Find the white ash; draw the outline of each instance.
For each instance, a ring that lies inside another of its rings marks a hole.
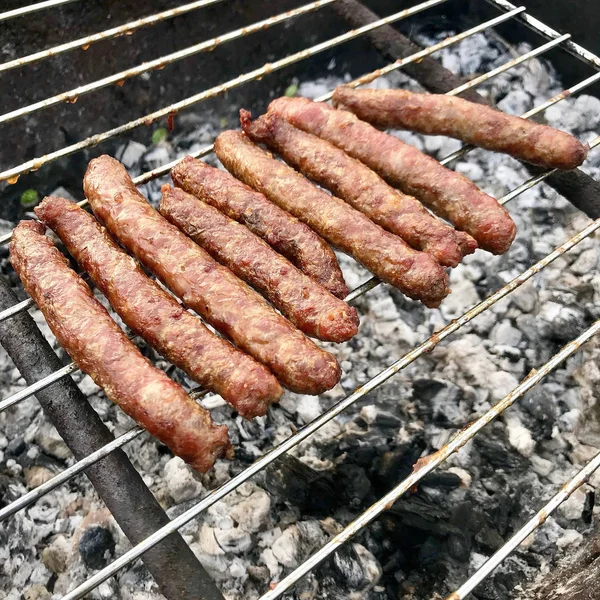
[[[292,457],[243,485],[182,529],[183,535],[229,600],[258,598],[410,472],[415,460],[440,448],[456,432],[484,412],[598,317],[600,298],[597,238],[586,240],[535,277],[339,416],[290,453]],[[375,600],[444,597],[478,567],[600,448],[599,371],[600,344],[593,339],[411,492],[328,561],[298,583],[289,598]],[[452,294],[438,310],[428,310],[385,285],[377,287],[356,301],[361,319],[360,333],[349,344],[323,344],[337,355],[344,372],[340,385],[318,398],[288,394],[265,417],[248,423],[215,396],[202,399],[217,421],[228,424],[237,455],[233,462],[219,461],[212,473],[199,476],[145,434],[124,448],[161,503],[173,517],[184,511],[433,333],[513,278],[589,222],[544,183],[508,203],[518,227],[518,237],[507,255],[496,258],[479,250],[451,273]],[[115,539],[114,555],[120,555],[130,546],[83,475],[78,477],[3,524],[0,530],[0,589],[8,600],[58,598],[95,572],[84,562],[79,543],[90,527],[101,526]],[[0,414],[0,486],[4,503],[12,501],[74,462],[33,397]],[[513,597],[511,590],[550,570],[558,556],[585,540],[590,528],[582,519],[586,488],[580,489],[477,592],[475,597],[497,600]],[[562,90],[560,82],[550,64],[535,58],[477,87],[505,112],[521,114]],[[130,140],[116,154],[134,175],[204,147],[229,123],[194,114],[179,120],[187,131],[149,148]],[[501,65],[529,47],[510,48],[481,33],[437,54],[444,65],[469,78]],[[454,166],[486,191],[499,198],[530,177],[525,168],[507,156],[475,150]],[[600,128],[600,100],[582,95],[560,102],[545,112],[548,123],[590,141]],[[124,600],[159,600],[158,590],[143,568],[137,565],[102,585],[88,597]],[[113,433],[120,436],[133,422],[107,400],[89,377],[73,376]],[[440,159],[460,146],[455,140],[397,131],[392,134]],[[3,398],[23,388],[25,383],[0,349],[0,381]],[[351,77],[330,75],[327,79],[300,83],[299,94],[315,98]],[[365,281],[369,274],[346,256],[339,258],[350,288]],[[375,87],[421,88],[402,73],[394,73],[371,84]],[[583,168],[597,179],[600,175],[600,151],[592,151]],[[86,550],[86,560],[111,560],[111,545]],[[157,203],[165,176],[142,187],[152,202]],[[56,343],[38,310],[31,313],[52,344]],[[143,343],[143,351],[165,369],[169,366]],[[178,371],[171,374],[187,385],[193,384]],[[448,33],[422,41],[430,45]],[[2,233],[12,224],[0,223]],[[591,481],[600,486],[600,474]]]

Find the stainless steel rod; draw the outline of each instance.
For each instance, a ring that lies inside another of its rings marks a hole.
[[[566,345],[551,359],[540,368],[532,371],[521,383],[482,416],[454,436],[448,444],[433,454],[420,458],[413,467],[411,474],[336,535],[324,546],[277,584],[275,588],[262,595],[260,600],[276,600],[299,580],[384,512],[390,509],[396,501],[450,456],[461,448],[494,419],[500,415],[566,359],[576,352],[579,348],[600,330],[600,321],[596,321],[592,326],[576,339]]]
[[[44,1],[0,13],[0,22],[6,21],[18,17],[23,16],[49,8],[54,8],[80,0],[46,0]]]
[[[571,479],[567,482],[555,496],[533,517],[518,531],[461,586],[457,591],[447,597],[447,600],[461,600],[465,597],[497,568],[519,545],[540,526],[544,524],[548,517],[582,485],[587,482],[593,473],[600,468],[600,453],[598,453]]]
[[[174,519],[166,526],[157,531],[143,542],[128,551],[67,594],[62,600],[76,600],[84,596],[104,581],[135,560],[167,536],[176,531],[226,495],[259,472],[283,454],[295,447],[360,399],[409,365],[422,355],[432,351],[439,343],[497,302],[509,294],[552,262],[600,228],[600,219],[598,219],[490,296],[430,337],[321,415],[260,458],[248,468],[209,494],[197,504]]]
[[[355,38],[369,31],[404,18],[447,0],[427,0],[429,1],[346,33],[246,73],[226,82],[142,117],[102,133],[91,136],[77,143],[26,162],[0,173],[0,181],[15,183],[20,175],[40,168],[48,163],[86,148],[91,147],[141,126],[150,124],[163,117],[174,114],[197,103],[224,93],[243,84],[263,77],[271,73]],[[452,43],[505,21],[526,10],[523,6],[510,13],[504,14],[480,25],[459,36],[454,36]],[[414,55],[416,60],[438,50],[441,45],[437,44]]]
[[[7,123],[16,119],[63,102],[75,102],[81,96],[114,84],[120,84],[128,79],[153,70],[161,69],[173,63],[202,52],[211,51],[222,44],[268,28],[297,16],[316,10],[324,5],[331,4],[334,0],[317,0],[299,8],[263,20],[202,42],[189,47],[152,60],[84,85],[79,86],[70,90],[0,115],[0,124]]]
[[[0,73],[4,72],[36,62],[49,57],[53,57],[74,49],[81,48],[85,50],[94,43],[124,35],[130,35],[138,29],[161,22],[168,19],[180,16],[203,7],[223,1],[224,0],[198,0],[179,7],[161,12],[145,17],[93,34],[37,52],[0,64]]]

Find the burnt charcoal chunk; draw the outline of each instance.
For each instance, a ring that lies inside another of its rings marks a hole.
[[[360,506],[371,491],[371,484],[363,468],[357,465],[351,464],[342,464],[337,468],[334,478],[336,488],[341,496],[340,501],[344,504],[348,504],[354,507]]]
[[[115,546],[115,541],[110,531],[104,527],[98,526],[92,526],[85,531],[79,542],[79,552],[85,565],[93,569],[101,569],[107,564],[109,557],[114,554]]]
[[[278,459],[267,468],[264,483],[267,490],[282,497],[284,501],[299,508],[304,514],[321,514],[328,513],[334,506],[337,500],[337,491],[331,476],[327,474],[318,472],[303,463],[293,456],[285,455]]]
[[[484,553],[491,554],[500,548],[504,543],[503,539],[495,528],[490,526],[484,526],[475,536],[475,541]]]

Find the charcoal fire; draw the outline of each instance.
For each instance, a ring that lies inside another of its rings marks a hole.
[[[454,435],[483,414],[600,317],[599,236],[592,234],[487,310],[377,388],[179,530],[227,600],[258,600],[372,505],[450,441]],[[302,600],[381,600],[442,598],[454,591],[509,539],[600,448],[600,400],[598,396],[600,341],[594,337],[437,469],[425,476],[383,514],[295,585],[284,597]],[[352,300],[361,318],[359,333],[344,345],[322,344],[339,360],[343,373],[340,383],[319,397],[287,393],[266,414],[248,422],[219,397],[209,393],[200,401],[217,423],[227,425],[236,453],[234,461],[218,460],[214,470],[201,476],[144,433],[125,445],[132,462],[172,519],[186,511],[219,487],[440,329],[517,276],[591,222],[544,183],[510,196],[531,174],[513,158],[476,149],[461,157],[453,167],[494,198],[510,198],[507,208],[517,227],[517,237],[506,255],[494,256],[478,250],[449,273],[452,292],[437,309],[428,309],[389,286],[379,285]],[[129,549],[129,543],[85,476],[78,476],[4,522],[0,528],[0,589],[8,600],[60,598]],[[521,591],[531,582],[551,573],[560,558],[574,553],[598,525],[592,490],[600,484],[597,473],[587,488],[580,488],[474,592],[482,600],[527,599],[548,591],[543,582],[529,596]],[[0,413],[0,509],[74,463],[69,450],[32,396]],[[537,58],[522,62],[476,87],[490,102],[509,114],[520,115],[562,91],[562,83],[550,63]],[[134,176],[201,150],[227,127],[216,118],[199,125],[191,120],[173,135],[148,147],[136,141],[124,141],[115,155]],[[525,44],[513,49],[495,35],[476,34],[434,56],[456,74],[469,79],[489,71],[530,50]],[[588,143],[600,133],[600,99],[581,94],[554,104],[545,113],[546,121]],[[90,599],[157,600],[162,597],[148,572],[137,564],[100,584]],[[90,377],[72,374],[90,403],[116,437],[130,430],[134,422],[108,401]],[[459,150],[459,141],[396,131],[392,134],[439,160]],[[315,100],[351,79],[332,67],[330,77],[300,83],[295,93]],[[3,399],[23,389],[26,383],[0,348],[0,385]],[[336,253],[349,288],[355,289],[371,275],[345,254]],[[183,372],[172,367],[144,342],[139,343],[144,354],[189,389],[195,385]],[[370,86],[424,91],[403,73],[393,71]],[[167,176],[145,182],[139,189],[157,207]],[[600,178],[600,151],[591,150],[582,170]],[[421,33],[418,42],[429,47],[455,32]],[[30,313],[54,348],[60,350],[38,310]],[[590,565],[592,560],[582,547],[573,564]],[[9,233],[13,224],[2,222],[0,233]],[[17,279],[10,273],[11,282],[25,299]],[[2,270],[9,273],[6,254],[1,255]],[[205,161],[220,167],[213,154]]]

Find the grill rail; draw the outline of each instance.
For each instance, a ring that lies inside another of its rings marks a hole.
[[[285,453],[292,449],[367,394],[406,367],[541,271],[555,260],[600,229],[599,218],[484,300],[431,336],[279,445],[264,455],[248,468],[224,484],[66,595],[63,600],[81,598],[252,477]],[[565,347],[546,363],[531,373],[509,394],[434,454],[420,459],[414,467],[413,473],[375,503],[318,551],[263,596],[262,600],[278,598],[295,583],[383,512],[427,474],[436,468],[570,356],[600,330],[599,320]],[[343,43],[375,29],[441,4],[447,0],[429,0],[266,65],[138,119],[0,173],[0,179],[14,183],[19,175],[161,118]],[[600,66],[600,58],[573,42],[569,34],[561,35],[507,0],[486,0],[502,12],[499,16],[423,50],[356,79],[350,85],[363,85],[471,36],[515,17],[550,41],[448,92],[455,95],[483,83],[515,66],[557,47],[567,50],[598,70]],[[292,11],[267,19],[82,87],[0,116],[0,124],[147,71],[194,54],[330,4],[336,0],[317,0]],[[563,502],[600,467],[599,453],[574,477],[494,555],[447,600],[461,600],[480,583],[531,533]],[[5,71],[107,38],[115,37],[222,0],[200,0],[141,19],[0,65],[0,72]],[[134,427],[120,437],[81,460],[47,482],[0,510],[0,521],[8,518],[143,433],[140,428]],[[0,402],[0,412],[78,370],[71,364]],[[598,72],[522,115],[529,118],[600,80]],[[0,14],[0,21],[67,3],[75,0],[51,0]],[[498,200],[503,205],[542,181],[555,171],[549,170],[529,179]],[[134,181],[139,185],[166,174],[177,160],[140,175]],[[30,298],[0,313],[1,322],[35,305]],[[379,284],[373,277],[351,292],[345,300],[351,302]],[[446,165],[467,154],[472,148],[465,146],[440,161]],[[214,148],[211,144],[193,154],[200,158],[209,155]],[[194,389],[190,395],[196,399],[206,392]],[[600,144],[600,136],[590,142],[590,150]],[[10,241],[9,234],[0,238],[0,245]],[[317,100],[324,101],[332,98],[329,92]]]

